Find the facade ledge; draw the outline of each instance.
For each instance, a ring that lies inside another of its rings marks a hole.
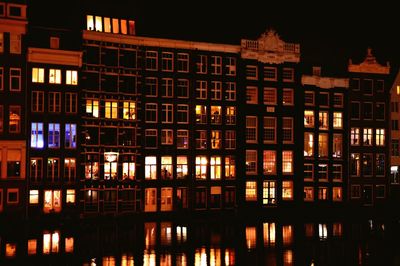
[[[71,66],[82,67],[82,51],[72,51],[53,49],[41,48],[37,48],[29,47],[28,50],[28,62],[34,63],[53,64],[66,65]]]
[[[310,85],[318,87],[323,89],[342,88],[348,88],[349,86],[349,79],[343,78],[323,77],[317,76],[315,75],[311,76],[307,75],[303,75],[301,81],[303,86],[304,85]]]
[[[26,34],[27,23],[29,23],[25,20],[20,20],[8,19],[4,19],[0,18],[0,32],[9,32],[17,34]]]

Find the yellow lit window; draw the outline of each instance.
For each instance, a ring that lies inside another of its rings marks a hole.
[[[207,176],[207,167],[208,163],[207,158],[206,156],[196,156],[196,161],[195,159],[196,167],[195,165],[196,175],[196,179],[201,179],[205,180]]]
[[[376,137],[375,135],[376,145],[379,146],[384,146],[385,144],[385,129],[376,129]]]
[[[291,151],[282,151],[282,173],[285,174],[289,174],[293,173],[293,152]]]
[[[96,31],[102,32],[103,31],[102,26],[102,17],[98,16],[96,16],[95,19],[95,27]]]
[[[60,212],[61,210],[61,204],[62,200],[61,195],[61,191],[59,190],[45,190],[44,193],[44,206],[43,210],[45,213],[54,212]]]
[[[264,246],[274,246],[276,241],[276,236],[275,223],[263,223],[263,230]]]
[[[304,126],[307,127],[314,127],[314,111],[310,110],[305,110],[304,113]]]
[[[75,203],[75,190],[73,189],[67,189],[66,194],[66,203],[71,203],[71,204]]]
[[[61,84],[61,70],[59,69],[50,69],[49,72],[49,83],[54,84]]]
[[[111,32],[111,21],[109,17],[104,17],[104,32],[109,33]]]
[[[400,95],[400,85],[397,85],[397,95]]]
[[[257,201],[257,185],[256,181],[247,181],[246,184],[246,189],[245,193],[246,201]]]
[[[88,114],[92,114],[93,117],[99,117],[99,101],[97,100],[92,100],[88,99],[90,100],[86,100],[86,113]]]
[[[119,20],[114,18],[113,17],[112,22],[113,33],[118,34],[119,32]]]
[[[276,151],[270,150],[264,150],[263,155],[263,173],[266,175],[271,175],[276,174]]]
[[[71,85],[77,85],[78,83],[78,72],[74,70],[67,70],[66,73],[66,84]]]
[[[333,115],[333,127],[336,128],[341,129],[343,125],[342,118],[342,113],[340,112],[334,112]]]
[[[94,30],[94,22],[93,17],[92,15],[88,15],[86,16],[87,24],[87,30]]]
[[[135,102],[123,102],[123,119],[127,119],[132,120],[136,119],[136,106]]]
[[[118,118],[118,102],[105,101],[105,118],[110,118],[114,119]]]
[[[133,162],[124,162],[123,165],[123,179],[132,179],[132,181],[135,177],[135,163]]]
[[[128,33],[127,30],[127,21],[123,19],[121,21],[120,19],[121,27],[121,32],[122,34],[126,34]]]
[[[221,179],[221,157],[217,156],[212,156],[210,162],[210,169],[211,173],[210,174],[210,178],[213,180],[217,179]]]
[[[282,199],[285,200],[292,200],[293,198],[293,181],[283,181],[282,184]]]
[[[29,195],[29,203],[32,204],[38,204],[39,202],[39,194],[38,190],[30,190]]]
[[[32,82],[35,83],[44,83],[44,68],[32,68]]]

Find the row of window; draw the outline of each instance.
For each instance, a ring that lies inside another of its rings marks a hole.
[[[277,95],[277,89],[275,88],[268,87],[264,87],[263,92],[263,103],[267,105],[277,105],[278,101],[277,100],[278,96]],[[258,87],[254,86],[247,86],[246,89],[246,103],[249,104],[258,104],[259,102],[258,91]],[[294,106],[294,90],[290,88],[283,88],[282,91],[282,99],[281,101],[282,105]]]
[[[327,130],[330,128],[329,121],[329,116],[331,115],[329,111],[319,111],[318,114],[318,128],[321,130]],[[305,110],[304,113],[304,127],[309,128],[314,128],[315,126],[315,118],[314,111],[312,110]],[[343,127],[343,113],[341,112],[333,112],[332,117],[333,115],[333,126],[332,124],[333,129],[342,129]]]
[[[262,182],[262,205],[277,205],[277,181],[267,180]],[[257,201],[258,199],[257,185],[257,181],[246,181],[245,188],[245,200],[248,202]],[[282,183],[282,200],[293,200],[293,181],[284,180]]]
[[[44,140],[46,135],[47,135],[47,147],[50,148],[61,148],[61,131],[62,129],[60,123],[49,123],[47,126],[47,134],[45,133],[46,131],[45,124],[40,122],[31,122],[31,141],[30,148],[38,148],[40,149],[45,147],[45,142]],[[63,133],[64,137],[64,147],[66,148],[75,149],[77,146],[77,124],[71,124],[67,123],[64,127]]]
[[[51,91],[46,93],[47,96],[45,100],[45,91],[32,91],[31,104],[31,112],[44,112],[47,105],[46,111],[50,113],[61,113],[62,107],[62,93],[60,92]],[[65,92],[64,95],[65,102],[65,106],[64,110],[66,114],[76,114],[78,111],[78,93],[69,92]]]
[[[35,182],[39,182],[45,180],[50,182],[54,182],[62,180],[66,182],[71,182],[76,180],[76,174],[77,170],[76,165],[76,158],[64,158],[63,164],[61,165],[61,158],[51,157],[47,158],[47,162],[45,166],[44,165],[44,159],[40,157],[35,157],[30,159],[30,177],[31,181]],[[46,172],[43,171],[44,167]],[[60,169],[64,171],[62,173]]]
[[[8,34],[9,38],[9,52],[12,54],[21,54],[21,37],[23,37],[19,34],[11,33]],[[6,36],[4,32],[0,32],[0,53],[3,53],[8,51],[5,51],[5,36]]]
[[[262,77],[264,81],[277,81],[278,79],[278,71],[277,67],[274,67],[264,66],[263,69]],[[246,78],[249,80],[258,80],[260,75],[259,71],[258,66],[254,65],[247,65],[246,68]],[[285,67],[283,68],[282,69],[281,78],[283,82],[294,82],[294,69]]]
[[[43,212],[46,213],[55,212],[59,212],[62,210],[63,194],[61,190],[44,190],[42,195],[43,195],[42,202],[43,200]],[[41,196],[40,198],[39,190],[32,189],[34,190],[29,190],[29,204],[32,206],[39,205]],[[65,201],[66,205],[75,204],[76,197],[74,189],[67,189],[65,192]]]
[[[359,199],[362,197],[371,201],[370,203],[372,203],[372,199],[371,198],[373,194],[373,185],[366,185],[360,186],[362,185],[351,185],[350,190],[350,195],[351,199]],[[385,185],[375,185],[375,193],[374,193],[376,198],[385,198],[386,193],[386,189]],[[365,202],[368,203],[370,202]]]
[[[22,89],[21,70],[21,68],[17,68],[11,67],[9,70],[9,91],[12,92],[20,92]],[[3,67],[0,67],[0,91],[2,91],[5,89],[4,84],[5,72]]]
[[[263,152],[263,173],[268,175],[276,173],[276,151],[272,150],[268,150]],[[246,150],[246,174],[251,175],[256,175],[259,173],[258,166],[258,150]],[[282,174],[287,175],[292,175],[294,170],[293,165],[294,156],[293,151],[284,150],[281,157],[282,163],[281,162],[282,168]]]
[[[377,80],[367,79],[353,78],[351,79],[350,80],[350,88],[354,91],[360,91],[361,88],[362,90],[364,95],[372,95],[374,90],[375,90],[376,93],[383,92],[384,92],[384,80]]]
[[[351,102],[350,117],[353,120],[357,120],[361,119],[367,120],[371,120],[375,118],[377,120],[382,120],[382,122],[385,118],[385,103],[379,102],[374,103],[372,102],[363,102],[362,104],[359,102]],[[360,108],[362,105],[362,112],[361,114]],[[362,118],[361,117],[362,114]]]
[[[315,106],[316,104],[316,100],[317,100],[317,105],[320,107],[329,107],[330,105],[330,101],[329,92],[319,92],[318,96],[318,100],[315,96],[315,91],[305,91],[304,100],[304,104],[307,106]],[[333,96],[333,107],[339,108],[343,108],[344,104],[344,97],[343,93],[334,93]]]
[[[17,105],[11,105],[9,106],[8,125],[8,133],[16,134],[21,133],[21,106]],[[4,129],[4,106],[0,104],[0,133],[3,133]]]
[[[331,158],[338,159],[343,157],[343,138],[342,134],[335,133],[333,136],[331,155]],[[329,155],[329,140],[328,133],[318,133],[318,157],[323,158],[327,158]],[[314,155],[315,144],[314,137],[314,132],[304,132],[304,157],[313,157]]]
[[[385,166],[386,168],[385,159],[385,154],[381,153],[371,154],[373,153],[362,153],[364,154],[356,153],[351,153],[350,158],[350,175],[357,177],[361,175],[364,176],[374,176],[372,175],[384,177],[385,175]]]
[[[314,168],[314,164],[310,163],[304,163],[304,170],[303,174],[304,178],[304,181],[310,182],[319,181],[325,182],[330,181],[330,179],[335,182],[341,182],[343,179],[343,165],[341,164],[333,164],[329,167],[330,166],[326,163],[318,163],[316,173],[315,172]],[[329,168],[331,168],[331,173],[329,173]]]
[[[352,127],[350,133],[350,144],[354,146],[358,146],[360,145],[367,146],[371,146],[373,145],[373,141],[374,129],[372,128],[362,128]],[[375,131],[375,146],[385,146],[385,129],[381,128],[376,128]]]
[[[109,100],[104,101],[104,105],[100,105],[100,101],[93,99],[86,99],[86,114],[90,115],[90,116],[98,118],[100,114],[100,109],[104,107],[104,113],[102,114],[104,118],[112,119],[116,119],[120,118],[130,120],[136,120],[136,102],[130,101],[107,101]]]
[[[245,133],[246,139],[246,143],[258,143],[258,116],[246,116],[246,129]],[[264,124],[263,139],[265,143],[276,143],[276,131],[277,127],[276,122],[276,117],[264,117]],[[294,139],[293,133],[294,125],[294,121],[293,117],[282,117],[282,127],[281,134],[283,143],[293,143]]]
[[[101,32],[118,34],[131,35],[135,35],[135,21],[131,20],[122,19],[106,17],[87,15],[86,18],[87,30]]]
[[[60,69],[49,69],[48,72],[48,77],[47,82],[51,84],[62,84],[62,80],[66,85],[78,85],[78,71],[76,70],[65,70],[65,75],[63,80],[62,70]],[[33,67],[32,70],[32,83],[45,83],[45,69],[43,68],[39,68]]]
[[[189,53],[177,53],[176,55],[172,52],[161,52],[161,66],[159,66],[159,55],[158,51],[146,51],[145,58],[145,66],[146,70],[155,71],[161,70],[162,71],[171,72],[175,71],[184,73],[188,73],[190,68]],[[213,75],[220,75],[224,74],[228,76],[236,76],[236,57],[226,57],[211,55],[213,56],[201,55],[196,55],[195,62],[196,67],[195,72],[199,74],[205,74],[209,73]]]

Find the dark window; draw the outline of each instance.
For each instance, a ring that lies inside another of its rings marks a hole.
[[[8,161],[7,164],[7,176],[10,177],[20,177],[20,161]]]
[[[382,120],[386,119],[385,118],[385,104],[383,103],[376,103],[375,114],[375,119]]]
[[[358,102],[352,102],[351,105],[351,119],[360,119],[360,103]]]
[[[372,119],[373,113],[372,107],[372,103],[363,103],[363,119]]]

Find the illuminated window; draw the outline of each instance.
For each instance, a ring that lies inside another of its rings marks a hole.
[[[294,105],[294,90],[292,89],[283,89],[282,104],[285,105],[290,105],[290,106]]]
[[[221,100],[222,96],[222,82],[220,81],[211,81],[211,99],[214,100]]]
[[[105,118],[109,118],[116,119],[118,118],[118,102],[114,101],[106,101],[105,104]]]
[[[342,158],[343,155],[342,134],[333,134],[333,142],[332,157],[335,158]]]
[[[55,181],[59,180],[60,168],[60,159],[58,158],[48,158],[47,161],[47,180],[51,181]]]
[[[207,72],[207,56],[205,55],[198,55],[198,56],[196,64],[197,70],[196,68],[196,73],[202,74],[206,74]]]
[[[199,124],[206,124],[207,122],[207,107],[203,105],[196,105],[196,123]]]
[[[196,136],[195,137],[196,145],[196,149],[206,149],[207,147],[207,130],[196,130],[195,132]]]
[[[31,124],[31,148],[43,148],[44,146],[44,144],[43,123],[33,122]]]
[[[124,101],[123,104],[123,119],[135,120],[136,118],[136,104],[137,103],[133,102]]]
[[[276,234],[275,223],[263,223],[263,232],[264,246],[266,247],[275,246],[276,240]]]
[[[282,243],[285,247],[285,245],[289,245],[293,243],[294,234],[293,231],[294,231],[292,225],[282,225]],[[293,258],[292,257],[292,251],[290,250],[286,250],[284,254],[284,258],[285,264],[283,265],[293,265],[292,262]]]
[[[148,97],[157,97],[158,93],[158,79],[154,77],[146,77],[145,80],[145,87],[146,93],[144,94]]]
[[[276,182],[274,181],[263,181],[263,204],[266,205],[272,205],[276,204]]]
[[[234,156],[226,156],[225,159],[225,178],[228,179],[234,179],[236,176],[235,160]]]
[[[236,58],[232,57],[227,57],[227,62],[225,66],[226,68],[226,75],[229,76],[235,76],[236,74]]]
[[[145,114],[146,122],[149,123],[156,123],[157,121],[157,104],[155,103],[146,103],[145,108]]]
[[[221,179],[222,166],[221,165],[221,157],[219,156],[211,156],[210,161],[210,179],[213,180],[217,180]]]
[[[187,130],[177,130],[177,148],[180,149],[188,149],[189,145],[189,131]]]
[[[373,172],[372,170],[373,166],[373,155],[370,153],[364,153],[362,157],[362,163],[363,175],[366,176],[371,176]]]
[[[176,97],[179,98],[189,98],[189,80],[187,79],[179,79],[177,80],[176,91]]]
[[[162,189],[161,187],[161,200],[160,205],[161,203],[160,210],[163,211],[172,211],[173,207],[172,198],[172,188],[167,187],[163,187]],[[170,224],[167,228],[163,228],[163,223],[161,223],[161,241],[166,241],[169,245],[171,241],[171,229]],[[169,263],[164,265],[171,265],[170,260],[171,262],[171,257],[169,257]],[[162,257],[161,260],[161,265],[163,264],[162,261]]]
[[[60,190],[45,190],[44,193],[44,200],[43,209],[44,213],[56,212],[60,212],[61,210],[62,201],[61,192]],[[44,247],[43,247],[45,250],[45,244],[44,242]]]
[[[294,80],[294,69],[292,68],[283,68],[282,73],[282,80],[285,82],[293,82]]]
[[[246,201],[257,201],[257,185],[256,181],[246,181],[245,196]]]
[[[146,70],[157,70],[158,68],[158,52],[156,51],[146,51],[146,55],[145,59],[146,65]]]
[[[258,102],[258,88],[254,86],[247,86],[246,89],[246,103],[249,104],[257,104]]]
[[[257,143],[257,138],[258,140],[257,133],[258,129],[257,122],[257,117],[255,116],[246,116],[246,143]]]
[[[48,147],[51,148],[59,148],[60,146],[60,124],[56,123],[49,123],[48,128]]]
[[[55,231],[57,232],[51,233],[44,233],[43,236],[43,254],[57,253],[59,252],[59,248],[60,240],[59,232]]]
[[[177,72],[182,72],[186,73],[189,72],[189,54],[185,53],[178,53],[177,56]]]
[[[304,113],[304,126],[307,127],[311,128],[314,127],[314,111],[310,110],[305,110]]]
[[[318,177],[319,181],[327,181],[328,179],[328,165],[326,164],[318,164]]]
[[[272,150],[264,150],[263,155],[263,173],[266,175],[272,175],[276,174],[276,151]]]
[[[314,102],[315,96],[315,95],[313,91],[305,91],[305,105],[312,106],[314,106],[315,100]]]
[[[35,239],[29,239],[27,243],[27,251],[28,255],[35,255],[37,252],[37,240]]]
[[[86,112],[87,114],[91,114],[94,117],[99,117],[99,101],[97,100],[88,99],[87,101],[86,99]]]
[[[66,73],[66,84],[69,85],[78,85],[78,71],[74,70],[67,70]]]
[[[66,203],[69,204],[74,204],[75,202],[75,190],[73,189],[67,189],[66,194]]]
[[[282,199],[285,200],[292,200],[293,198],[293,181],[283,181],[282,184]]]
[[[214,149],[221,149],[222,145],[222,134],[220,130],[212,130],[211,133],[211,148]]]
[[[366,146],[372,146],[372,139],[373,133],[372,128],[364,128],[363,131],[363,145]]]
[[[117,34],[120,32],[119,29],[119,19],[113,18],[112,21],[112,33]]]
[[[334,93],[333,99],[333,103],[334,107],[339,107],[339,108],[343,107],[343,94],[341,93]]]
[[[66,114],[76,114],[78,109],[77,97],[77,93],[72,93],[66,92],[65,95],[65,110]]]
[[[77,128],[76,124],[65,124],[65,148],[76,148],[77,146]]]
[[[122,165],[122,176],[123,180],[129,179],[134,180],[135,178],[135,163],[133,162],[123,162]]]
[[[72,237],[66,237],[65,240],[65,252],[68,253],[73,253],[74,249],[74,238]]]
[[[173,178],[172,165],[172,157],[170,156],[162,156],[161,159],[161,178],[164,179],[171,179]]]
[[[246,150],[246,174],[257,174],[257,150]]]
[[[61,70],[59,69],[49,69],[49,83],[54,84],[61,84]]]
[[[263,142],[266,143],[276,143],[276,118],[274,117],[264,117],[263,138]]]
[[[385,154],[378,153],[377,155],[376,153],[376,162],[375,175],[380,176],[384,176],[385,174]]]
[[[173,97],[173,93],[174,89],[173,79],[171,78],[162,78],[161,81],[161,96],[166,98],[170,98]]]
[[[353,176],[360,176],[360,154],[358,153],[351,153],[350,160],[350,174]]]
[[[236,131],[234,130],[226,130],[225,133],[225,149],[236,149]]]
[[[227,106],[226,108],[225,117],[225,124],[230,125],[235,125],[236,123],[236,107],[231,106]]]
[[[85,29],[89,30],[93,30],[95,29],[94,24],[94,20],[92,15],[88,15],[86,16],[87,28]]]
[[[64,161],[64,178],[65,180],[70,182],[75,180],[76,178],[76,159],[74,158],[65,158]]]
[[[43,161],[42,158],[31,158],[30,163],[30,175],[31,179],[33,182],[37,182],[41,180],[42,178]]]
[[[102,24],[102,17],[98,16],[95,16],[95,30],[99,32],[102,32],[103,31]]]
[[[397,85],[396,87],[396,91],[397,95],[400,95],[400,85]]]
[[[313,153],[314,145],[314,134],[310,132],[305,132],[304,135],[304,156],[313,156],[314,152]]]
[[[99,179],[99,163],[96,161],[90,161],[85,163],[85,178],[88,179]],[[94,160],[93,158],[92,160]]]
[[[275,67],[266,67],[265,65],[264,70],[264,80],[273,81],[277,81],[277,68]]]
[[[125,36],[128,32],[127,31],[127,21],[123,19],[120,20],[121,26],[121,34],[125,34]]]
[[[328,134],[326,133],[319,133],[318,140],[318,156],[321,157],[328,157]]]
[[[173,104],[162,104],[162,117],[161,122],[164,123],[173,123]]]
[[[360,145],[360,129],[358,128],[351,128],[351,145]]]
[[[49,92],[48,95],[48,111],[51,112],[56,113],[60,113],[61,111],[61,93],[59,92]]]
[[[195,178],[198,179],[205,180],[207,176],[207,167],[208,163],[207,158],[206,156],[196,156],[195,161]]]
[[[312,181],[314,178],[314,166],[313,164],[305,163],[304,166],[304,180],[307,181]]]
[[[385,146],[385,129],[376,129],[375,139],[376,145],[377,146]]]
[[[319,129],[328,129],[329,127],[329,125],[328,112],[324,111],[320,111],[319,114]]]
[[[282,151],[282,174],[292,174],[293,172],[293,151]]]
[[[236,99],[236,83],[234,82],[227,82],[226,85],[225,92],[225,96],[224,96],[226,101],[235,101]]]
[[[29,193],[29,204],[35,205],[39,204],[39,191],[37,190],[30,190]]]
[[[277,95],[276,88],[274,88],[264,87],[264,91],[263,100],[264,104],[269,105],[276,105],[277,103]],[[255,87],[254,86],[255,90],[255,94],[257,92],[257,88]],[[257,103],[257,98],[256,101],[255,99],[256,103]],[[254,96],[257,97],[257,95]]]
[[[283,117],[282,120],[282,139],[283,143],[293,143],[293,118],[291,117]]]
[[[32,82],[35,83],[44,83],[44,68],[32,68]]]
[[[104,26],[104,32],[109,33],[111,33],[111,21],[109,17],[105,17],[103,18]]]
[[[21,129],[21,107],[19,106],[9,106],[9,133],[20,133]]]
[[[157,160],[156,156],[146,156],[145,159],[145,179],[157,179]]]
[[[373,103],[369,102],[364,102],[363,105],[363,111],[364,117],[362,118],[369,120],[371,120],[373,117]]]
[[[357,120],[360,119],[360,103],[358,102],[351,102],[350,114],[350,118],[353,120]]]
[[[342,201],[342,188],[340,187],[333,187],[332,192],[332,200],[335,201]]]
[[[19,34],[10,33],[10,53],[13,54],[21,54],[21,35]]]
[[[322,107],[329,107],[329,93],[327,92],[321,92],[319,95],[319,105]]]
[[[17,244],[13,243],[6,243],[5,246],[5,257],[8,258],[12,258],[16,257],[17,248]]]
[[[196,83],[196,99],[207,99],[207,81],[201,80],[197,80]]]
[[[112,157],[115,155],[107,154],[105,152],[104,173],[104,179],[107,180],[113,180],[117,179],[118,175],[117,170],[117,157]]]
[[[222,120],[221,110],[221,106],[211,106],[211,124],[221,124]]]
[[[361,196],[361,186],[359,185],[351,185],[350,195],[352,199],[356,198],[360,198]]]
[[[333,181],[341,182],[342,180],[342,167],[343,169],[342,165],[338,164],[333,164],[332,169],[332,177]]]
[[[173,65],[174,59],[174,54],[170,52],[162,52],[161,57],[161,67],[162,71],[165,71],[172,72],[173,70],[174,63]]]
[[[333,115],[333,128],[340,129],[343,127],[343,123],[342,112],[334,112]]]
[[[314,199],[314,191],[313,187],[304,187],[304,198],[303,196],[304,201],[313,201]]]
[[[164,145],[172,145],[173,143],[173,130],[171,129],[162,129],[161,132],[161,144]]]
[[[187,178],[188,174],[188,160],[187,156],[177,156],[176,169],[177,178],[180,179],[182,179]]]

